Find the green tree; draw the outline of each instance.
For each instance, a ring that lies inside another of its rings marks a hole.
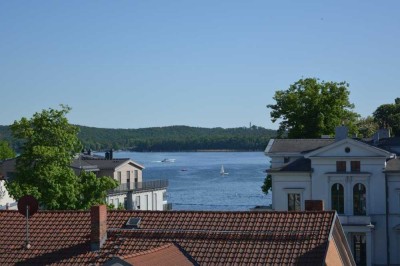
[[[264,180],[264,182],[261,188],[263,193],[265,193],[267,196],[270,191],[271,191],[272,187],[272,177],[269,173]]]
[[[379,128],[378,122],[377,124],[372,116],[367,116],[369,117],[357,119],[356,123],[355,123],[358,129],[358,134],[359,132],[360,137],[367,138],[372,137],[374,134]]]
[[[12,149],[7,141],[4,141],[0,140],[0,161],[11,158],[13,158],[17,155],[16,154],[13,149]]]
[[[32,195],[37,198],[41,206],[46,209],[77,209],[86,207],[86,203],[94,201],[83,194],[88,186],[86,177],[81,178],[76,175],[70,166],[74,156],[81,148],[81,144],[77,137],[78,131],[77,127],[69,124],[66,115],[71,109],[67,106],[62,105],[60,110],[52,109],[44,110],[39,113],[35,113],[31,119],[23,118],[19,121],[15,121],[11,127],[13,137],[24,140],[21,153],[17,158],[16,167],[16,176],[7,183],[7,188],[12,197],[16,199],[28,194]],[[92,186],[94,190],[99,189],[103,191],[105,187],[101,186],[96,187]],[[94,196],[103,195],[100,193],[93,193]]]
[[[97,177],[94,173],[82,171],[79,176],[80,190],[81,192],[78,209],[89,209],[91,206],[99,204],[106,204],[105,199],[107,195],[107,190],[114,188],[118,185],[118,181],[110,177]]]
[[[381,105],[374,111],[373,115],[374,119],[378,124],[380,128],[388,128],[392,130],[393,135],[398,136],[400,136],[400,98],[396,98],[394,104],[385,104]]]
[[[354,124],[359,115],[350,110],[355,106],[349,102],[349,97],[348,84],[345,82],[321,82],[315,78],[301,79],[290,86],[289,89],[276,91],[273,98],[277,104],[270,104],[266,106],[272,110],[270,113],[272,122],[276,122],[279,118],[281,120],[278,133],[281,138],[286,132],[289,138],[318,138],[322,135],[333,135],[336,127],[344,123],[349,127],[351,133],[356,133],[357,130]]]

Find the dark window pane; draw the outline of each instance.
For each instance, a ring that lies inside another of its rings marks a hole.
[[[346,161],[336,161],[336,171],[339,172],[346,172]]]
[[[356,264],[361,266],[362,265],[366,265],[366,238],[365,234],[356,234],[354,235],[353,236],[353,253]]]
[[[360,183],[357,183],[353,188],[353,207],[354,215],[366,215],[366,189],[364,185]]]
[[[289,193],[288,196],[288,211],[300,211],[301,209],[301,207],[300,194],[296,193]]]
[[[360,161],[351,161],[351,171],[354,172],[360,172]]]
[[[336,210],[338,213],[339,214],[343,214],[344,212],[344,189],[342,185],[338,183],[335,183],[331,188],[331,194],[332,210]]]

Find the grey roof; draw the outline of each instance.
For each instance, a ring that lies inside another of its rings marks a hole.
[[[75,169],[82,169],[88,171],[98,171],[100,170],[95,163],[95,165],[94,165],[90,163],[86,160],[78,159],[74,159],[71,164],[71,167]]]
[[[384,172],[400,172],[400,158],[395,158],[397,159],[392,159],[388,161],[387,162],[386,168],[385,168]]]
[[[284,165],[280,167],[268,169],[267,172],[311,172],[312,168],[311,167],[311,160],[309,159],[303,158],[299,158],[299,159]]]
[[[334,142],[334,139],[274,139],[271,146],[264,151],[267,153],[306,153],[328,145]]]
[[[117,159],[109,159],[111,160],[103,159],[84,159],[81,161],[85,161],[88,165],[92,165],[96,166],[100,169],[103,170],[110,169],[114,169],[125,163],[129,161],[137,167],[137,168],[141,169],[145,168],[142,166],[132,161],[128,158],[119,158]]]
[[[400,155],[399,148],[400,150],[400,137],[394,137],[390,138],[380,139],[377,145],[379,148],[386,150],[390,152],[395,153],[398,155]]]

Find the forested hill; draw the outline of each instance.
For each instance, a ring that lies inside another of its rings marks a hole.
[[[248,128],[231,128],[227,129],[219,128],[205,128],[182,126],[157,127],[137,129],[110,129],[79,126],[80,131],[78,136],[85,148],[89,148],[93,150],[103,150],[111,148],[117,150],[123,149],[137,151],[185,151],[208,150],[228,150],[251,151],[260,151],[265,149],[269,139],[275,137],[277,131],[255,126]],[[13,147],[18,148],[18,142],[12,141],[8,126],[0,126],[0,139],[5,139],[13,143]]]

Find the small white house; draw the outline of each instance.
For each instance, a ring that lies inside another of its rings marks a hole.
[[[3,209],[17,209],[17,202],[9,195],[7,190],[5,186],[5,179],[1,178],[3,179],[0,179],[0,210]]]
[[[77,173],[82,170],[94,172],[98,176],[110,176],[117,180],[120,185],[116,188],[108,192],[107,203],[113,205],[117,208],[121,206],[129,210],[157,210],[159,211],[171,209],[171,205],[167,203],[166,193],[168,185],[168,180],[157,180],[145,181],[143,180],[142,171],[145,167],[127,158],[116,159],[112,157],[108,158],[88,156],[83,155],[73,161],[72,166]]]
[[[171,204],[168,204],[166,195],[168,184],[168,180],[158,180],[144,181],[142,175],[143,166],[135,162],[128,158],[116,159],[111,157],[107,158],[96,156],[82,154],[73,160],[71,166],[77,175],[82,171],[89,171],[95,173],[97,177],[108,176],[112,177],[118,181],[120,185],[116,188],[109,191],[106,199],[107,203],[112,204],[117,208],[122,207],[129,210],[172,210]],[[0,209],[4,209],[7,207],[11,209],[17,209],[17,203],[9,197],[4,185],[5,180],[0,178]],[[4,176],[4,178],[11,177],[15,174],[16,158],[4,161],[0,165],[0,176]]]
[[[267,171],[272,177],[272,209],[279,211],[298,211],[306,209],[304,205],[305,200],[323,200],[325,209],[337,211],[357,265],[400,265],[400,161],[393,153],[362,141],[348,138],[346,127],[338,127],[335,139],[271,139],[265,151],[266,156],[271,157],[271,168]]]

